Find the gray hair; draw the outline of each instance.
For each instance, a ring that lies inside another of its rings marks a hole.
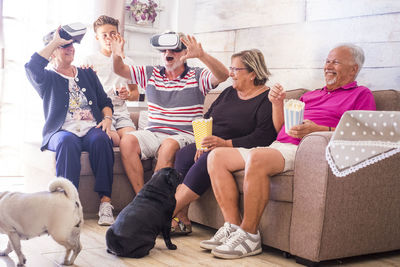
[[[343,47],[344,47],[349,49],[353,57],[354,62],[357,64],[358,68],[358,70],[354,78],[356,78],[358,74],[363,66],[365,59],[364,52],[362,48],[356,45],[349,43],[344,43],[336,46],[332,49]]]
[[[231,56],[231,58],[239,57],[241,61],[246,67],[249,72],[253,72],[257,75],[256,76],[254,80],[254,85],[264,85],[268,80],[268,78],[271,74],[267,68],[264,58],[264,57],[261,51],[257,49],[252,49],[250,50],[246,50],[236,53]]]

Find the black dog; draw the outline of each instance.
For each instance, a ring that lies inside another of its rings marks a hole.
[[[173,250],[177,248],[170,240],[171,220],[176,203],[175,196],[176,189],[181,180],[181,176],[175,169],[169,168],[163,168],[154,174],[131,203],[123,209],[112,226],[108,230],[106,234],[107,251],[118,256],[136,258],[145,257],[154,246],[157,235],[162,232],[165,243],[168,249]]]

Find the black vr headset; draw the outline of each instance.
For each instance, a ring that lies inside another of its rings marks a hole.
[[[84,24],[77,22],[79,23],[73,23],[65,25],[60,28],[59,33],[60,37],[66,40],[71,40],[72,38],[73,42],[71,44],[67,44],[61,47],[63,47],[63,48],[67,47],[73,43],[80,43],[86,32],[86,28]],[[47,45],[53,38],[54,34],[57,30],[54,30],[45,36],[44,35],[43,40],[44,44]]]
[[[180,37],[177,33],[173,32],[169,32],[169,33],[160,34],[152,36],[150,40],[150,42],[151,46],[161,51],[161,52],[165,52],[167,50],[171,50],[174,52],[179,52],[186,48],[186,46],[181,42]]]

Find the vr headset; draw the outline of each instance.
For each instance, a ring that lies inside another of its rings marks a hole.
[[[173,32],[169,32],[169,33],[160,34],[152,36],[150,40],[150,42],[151,46],[161,51],[161,52],[165,52],[167,50],[171,50],[174,52],[179,52],[186,48],[186,46],[182,43],[178,34]]]
[[[80,43],[86,32],[86,28],[84,24],[77,22],[78,23],[73,23],[65,25],[60,28],[59,33],[60,37],[66,40],[71,40],[72,38],[73,42],[71,44],[73,43]],[[53,38],[54,34],[57,30],[54,30],[45,36],[44,35],[43,40],[44,44],[47,45]],[[70,44],[69,44],[62,46],[64,48],[69,46]]]

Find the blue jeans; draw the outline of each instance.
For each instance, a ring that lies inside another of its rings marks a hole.
[[[56,133],[50,138],[47,149],[56,152],[56,175],[69,179],[78,189],[81,166],[80,160],[82,151],[89,151],[89,159],[91,167],[95,177],[95,186],[94,190],[98,193],[100,197],[104,196],[111,197],[111,193],[113,180],[113,168],[114,160],[113,145],[111,140],[105,132],[98,128],[92,128],[85,136],[79,137],[73,133],[62,130]]]

